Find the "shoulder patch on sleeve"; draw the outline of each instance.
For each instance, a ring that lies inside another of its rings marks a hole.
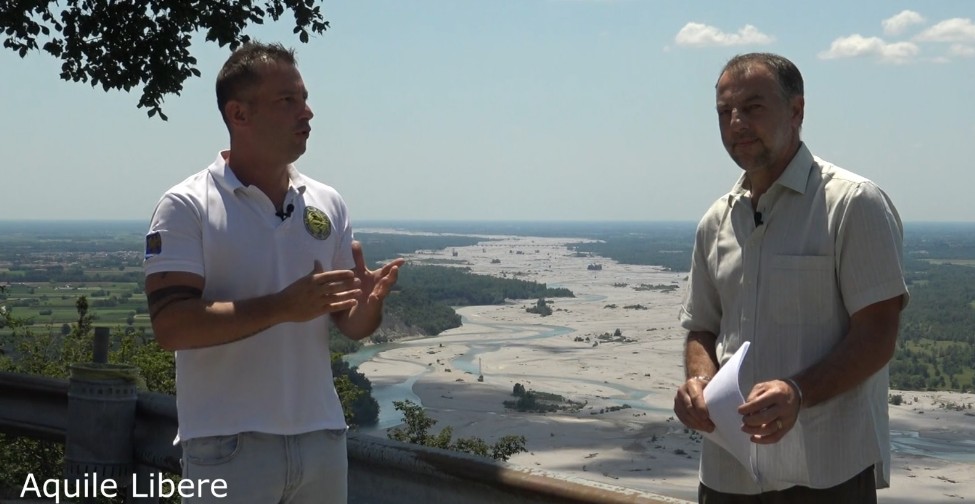
[[[146,235],[145,259],[147,260],[152,257],[161,253],[162,251],[162,240],[161,235],[158,231]]]

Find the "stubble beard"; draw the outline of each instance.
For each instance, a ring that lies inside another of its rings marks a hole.
[[[772,159],[770,150],[760,138],[755,140],[763,147],[758,154],[747,156],[734,153],[733,149],[729,149],[729,153],[734,162],[747,173],[765,170],[769,169],[771,164]]]
[[[307,148],[307,139],[303,139],[302,141],[294,143],[289,150],[290,151],[287,157],[290,160],[285,164],[291,164],[295,162],[306,152]]]

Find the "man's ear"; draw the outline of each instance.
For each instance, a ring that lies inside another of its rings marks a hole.
[[[792,119],[796,128],[801,128],[803,122],[804,116],[804,96],[797,96],[790,99],[790,104],[792,111]]]
[[[239,126],[245,124],[249,118],[249,111],[245,103],[237,100],[228,100],[224,108],[224,116],[227,123],[229,125],[233,124]]]

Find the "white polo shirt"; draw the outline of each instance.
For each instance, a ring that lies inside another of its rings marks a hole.
[[[764,223],[757,226],[744,177],[708,210],[698,227],[690,277],[680,316],[683,329],[707,332],[717,335],[717,359],[723,365],[746,340],[752,342],[740,373],[743,395],[756,383],[792,376],[824,358],[847,333],[851,315],[868,305],[898,296],[908,297],[902,269],[902,223],[891,201],[873,182],[813,156],[803,143],[785,171],[758,201]],[[835,398],[802,410],[796,426],[777,444],[756,446],[759,483],[754,482],[731,454],[705,439],[701,463],[701,481],[710,488],[729,493],[753,494],[800,485],[823,489],[840,484],[874,464],[877,487],[889,487],[890,455],[887,402],[888,370],[886,366],[864,382]]]
[[[355,265],[351,253],[352,232],[345,203],[333,188],[305,177],[289,165],[290,183],[284,206],[294,205],[291,217],[280,220],[270,199],[255,186],[244,186],[225,163],[226,150],[209,167],[168,190],[157,204],[149,229],[144,267],[146,275],[162,272],[189,272],[205,277],[204,299],[222,301],[242,300],[276,293],[313,270],[315,259],[327,270],[350,269]],[[250,337],[221,346],[176,351],[177,395],[179,434],[181,440],[251,431],[291,435],[322,429],[344,429],[346,425],[331,373],[327,315],[307,322],[278,324]]]

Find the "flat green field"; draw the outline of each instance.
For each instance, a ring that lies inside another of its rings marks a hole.
[[[131,327],[151,331],[146,306],[146,299],[140,287],[134,282],[84,282],[79,284],[56,285],[49,283],[16,283],[8,285],[0,301],[14,317],[31,321],[31,331],[61,331],[63,324],[76,325],[78,318],[76,303],[80,296],[85,296],[88,302],[88,313],[94,316],[94,325],[108,327],[113,329]],[[9,335],[10,329],[0,329],[0,335]]]

